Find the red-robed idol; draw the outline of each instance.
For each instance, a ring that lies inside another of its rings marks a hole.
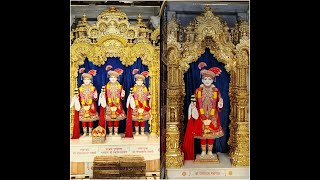
[[[118,81],[118,77],[123,73],[122,69],[116,68],[118,69],[108,71],[109,80],[111,80],[105,85],[104,90],[105,88],[105,93],[101,92],[99,99],[99,103],[101,103],[100,110],[100,116],[99,125],[106,128],[105,121],[109,121],[108,122],[109,135],[112,135],[114,131],[114,135],[118,135],[119,121],[120,121],[126,118],[126,115],[123,108],[122,101],[123,100],[125,95],[125,91],[123,90],[122,86]]]
[[[225,134],[224,133],[220,124],[220,120],[219,113],[222,109],[223,105],[223,100],[220,93],[219,89],[213,85],[214,78],[220,74],[221,70],[217,67],[213,67],[208,70],[201,70],[202,80],[202,84],[195,91],[194,96],[196,101],[195,106],[190,105],[189,110],[190,114],[184,139],[183,146],[183,151],[185,155],[186,160],[194,160],[193,138],[198,138],[201,142],[201,149],[202,151],[200,157],[204,157],[206,153],[206,144],[208,144],[208,151],[207,155],[211,158],[215,157],[212,152],[214,141],[214,139],[221,137]]]
[[[87,73],[83,73],[84,69],[85,68],[81,68],[79,73],[82,73],[83,83],[79,88],[79,92],[77,94],[79,95],[74,96],[72,100],[72,106],[75,105],[74,124],[73,132],[73,136],[72,139],[76,139],[80,137],[79,122],[80,121],[82,122],[83,132],[84,132],[83,136],[91,136],[93,124],[93,121],[95,121],[99,119],[96,102],[98,98],[97,93],[97,91],[95,87],[92,83],[92,75],[95,76],[96,72],[96,70],[91,70]],[[88,133],[87,128],[88,126],[89,131]]]
[[[136,74],[139,70],[138,69],[134,69],[132,73],[135,74],[135,82],[136,82],[132,89],[133,89],[133,97],[135,105],[135,108],[132,109],[132,121],[134,122],[135,130],[135,135],[140,135],[138,134],[144,135],[145,128],[145,124],[150,118],[150,110],[149,101],[150,97],[149,92],[147,88],[144,83],[145,81],[145,77],[146,79],[149,75],[148,71],[144,71],[140,74]],[[141,131],[139,134],[139,124],[141,129]]]

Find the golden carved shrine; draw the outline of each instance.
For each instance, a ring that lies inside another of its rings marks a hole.
[[[185,97],[185,85],[183,79],[184,73],[189,69],[189,64],[197,60],[204,52],[206,47],[210,49],[210,53],[214,55],[218,61],[225,64],[225,68],[230,75],[229,94],[230,100],[231,112],[229,116],[231,121],[229,126],[230,130],[230,137],[228,141],[230,148],[229,154],[233,166],[249,166],[249,132],[248,103],[249,95],[248,91],[249,77],[248,73],[249,65],[249,29],[247,21],[240,21],[230,33],[227,24],[221,21],[219,17],[214,15],[209,6],[206,6],[203,13],[195,18],[185,29],[185,31],[181,31],[181,27],[174,17],[167,25],[167,47],[168,69],[168,86],[166,128],[166,168],[175,168],[182,167],[184,163],[184,156],[181,150],[182,134],[182,124],[185,114],[183,114],[183,100]],[[185,40],[180,42],[178,38],[180,34],[184,34]]]
[[[100,66],[104,64],[108,57],[119,57],[123,65],[128,66],[132,65],[138,58],[141,58],[143,64],[148,66],[150,75],[150,91],[153,96],[151,100],[152,110],[151,108],[150,132],[158,136],[160,132],[159,128],[160,124],[159,113],[160,109],[159,94],[160,89],[159,85],[160,73],[160,49],[158,44],[160,32],[159,27],[152,31],[144,24],[140,15],[138,15],[136,24],[130,24],[127,16],[125,13],[114,7],[110,7],[99,15],[96,23],[91,25],[87,21],[86,15],[83,15],[82,19],[71,33],[71,52],[70,91],[70,95],[73,96],[73,91],[77,86],[77,81],[79,66],[83,64],[86,57],[96,66]],[[71,129],[73,126],[73,111],[70,112]]]

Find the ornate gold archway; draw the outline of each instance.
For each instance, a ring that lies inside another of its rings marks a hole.
[[[168,60],[168,92],[166,142],[166,167],[170,168],[183,167],[184,156],[181,150],[181,146],[183,134],[181,134],[184,124],[182,123],[184,118],[183,109],[183,101],[185,94],[185,86],[183,78],[184,74],[188,69],[190,63],[197,61],[200,56],[205,52],[205,48],[208,47],[217,60],[225,64],[225,68],[230,75],[229,92],[231,112],[229,116],[231,121],[229,126],[230,130],[230,137],[228,141],[230,148],[231,161],[233,166],[249,166],[249,131],[248,108],[248,82],[249,52],[248,23],[244,21],[239,22],[236,27],[230,30],[226,23],[221,21],[219,17],[213,14],[210,7],[206,6],[204,13],[194,19],[186,28],[185,33],[179,30],[182,29],[174,17],[168,24],[167,32],[168,36],[167,44]]]
[[[95,24],[91,25],[87,22],[87,17],[83,15],[82,20],[78,24],[76,29],[72,30],[71,35],[71,53],[70,57],[71,61],[70,80],[70,99],[73,95],[73,91],[77,86],[77,80],[79,65],[83,65],[86,57],[95,65],[100,66],[106,62],[108,57],[119,57],[123,65],[130,66],[140,57],[143,64],[148,66],[150,77],[150,85],[149,89],[152,95],[150,104],[151,108],[150,130],[151,134],[159,136],[160,130],[160,119],[159,115],[160,109],[160,90],[159,85],[160,77],[160,49],[157,42],[160,35],[160,31],[158,26],[154,31],[148,29],[146,25],[144,24],[140,15],[138,16],[137,23],[133,25],[129,23],[127,15],[114,7],[110,7],[99,15]],[[73,131],[73,110],[71,110],[70,114],[71,130],[71,134]]]

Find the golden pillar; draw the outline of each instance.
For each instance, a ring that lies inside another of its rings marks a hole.
[[[232,112],[230,116],[232,119],[230,126],[230,130],[231,134],[229,142],[231,147],[230,151],[231,161],[233,166],[249,166],[249,131],[248,102],[249,98],[248,87],[249,82],[248,81],[249,53],[248,38],[244,37],[240,40],[240,44],[237,45],[236,56],[236,64],[234,80],[235,80],[235,84],[232,93]]]
[[[71,64],[70,77],[71,82],[70,83],[70,100],[74,95],[74,91],[77,86],[77,79],[78,73],[77,73],[78,71],[77,70],[78,68],[74,66],[78,66],[76,64],[72,62]],[[70,135],[72,138],[73,133],[74,119],[74,108],[73,106],[70,110]]]
[[[152,104],[151,111],[151,117],[152,117],[149,123],[150,123],[150,131],[153,136],[156,135],[157,135],[158,138],[160,134],[160,88],[159,81],[160,83],[160,50],[158,47],[155,54],[153,63],[150,65],[149,69],[150,75],[150,91],[152,96],[151,99],[151,106]]]
[[[229,114],[230,122],[229,126],[230,132],[229,130],[230,134],[228,142],[229,147],[230,147],[229,153],[230,157],[234,151],[235,140],[236,132],[234,125],[236,120],[236,115],[237,117],[236,110],[235,90],[236,82],[236,74],[235,70],[231,70],[230,73],[230,80],[229,93],[230,111],[230,116]]]
[[[183,166],[183,162],[184,156],[180,149],[179,141],[180,133],[178,127],[177,128],[178,122],[167,122],[166,144],[166,167],[169,168],[178,168]]]
[[[183,96],[181,86],[181,72],[179,68],[178,64],[172,63],[172,59],[169,59],[168,70],[168,95],[167,100],[168,104],[167,109],[167,123],[166,127],[167,132],[166,133],[166,168],[175,168],[184,166],[183,165],[184,154],[181,151],[180,143],[181,139],[181,123],[183,120],[183,116],[181,116],[182,112],[181,111],[183,104],[183,100],[181,100]]]

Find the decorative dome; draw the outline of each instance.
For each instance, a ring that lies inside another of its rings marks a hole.
[[[128,18],[126,14],[118,9],[117,9],[113,6],[108,9],[102,12],[97,18],[97,20],[104,19],[106,20],[111,19],[115,19],[119,21],[124,20],[128,20]]]
[[[84,14],[81,21],[80,20],[75,30],[77,32],[81,32],[79,31],[85,32],[90,25],[87,21],[87,18],[85,14]]]
[[[135,26],[139,31],[140,32],[150,32],[150,31],[143,21],[142,22],[142,18],[140,14],[139,15],[137,20],[137,24],[136,22]]]

